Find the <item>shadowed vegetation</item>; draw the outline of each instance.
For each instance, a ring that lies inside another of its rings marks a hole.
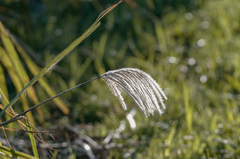
[[[240,154],[240,127],[239,107],[240,103],[240,52],[240,21],[240,6],[238,0],[222,0],[200,1],[187,0],[181,1],[174,0],[168,1],[133,1],[129,0],[124,2],[103,18],[101,26],[48,73],[42,79],[46,83],[44,88],[40,81],[28,92],[13,107],[14,111],[19,113],[27,109],[25,101],[31,106],[60,92],[108,71],[127,67],[140,69],[152,76],[160,85],[168,98],[165,103],[166,109],[163,115],[156,114],[147,118],[136,106],[133,100],[123,94],[125,101],[128,106],[127,112],[123,110],[117,98],[113,96],[103,80],[97,80],[61,96],[59,100],[70,113],[65,113],[59,104],[53,101],[45,104],[28,114],[27,118],[40,130],[55,130],[54,141],[48,133],[42,134],[44,140],[49,146],[58,150],[51,154],[43,143],[36,140],[36,147],[32,149],[29,145],[34,145],[34,141],[29,139],[26,133],[5,130],[10,143],[19,155],[35,155],[37,149],[40,158],[63,157],[90,158],[94,155],[98,158],[196,158],[238,158]],[[110,6],[109,1],[81,1],[75,0],[59,2],[55,1],[13,1],[3,0],[0,10],[1,29],[0,52],[0,80],[2,105],[6,106],[26,84],[60,52],[83,33],[103,10]],[[7,44],[3,27],[17,40]],[[1,128],[0,135],[2,145],[8,146],[4,132]],[[14,72],[8,64],[8,60],[15,62],[19,69]],[[5,126],[14,129],[22,129],[16,122]],[[11,150],[0,146],[0,151],[8,154]],[[10,52],[19,56],[18,61],[14,55],[9,56]],[[91,151],[86,151],[86,144],[91,147]],[[5,115],[2,121],[7,120],[9,116]],[[53,91],[52,95],[48,93],[47,89]],[[1,50],[7,50],[8,54]]]

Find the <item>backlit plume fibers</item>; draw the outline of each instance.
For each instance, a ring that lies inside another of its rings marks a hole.
[[[126,111],[127,107],[121,94],[121,90],[125,91],[135,102],[140,108],[144,113],[147,117],[150,114],[154,115],[153,114],[156,109],[160,114],[162,114],[165,107],[163,101],[168,99],[167,98],[162,90],[156,81],[148,74],[138,69],[130,68],[124,68],[119,70],[109,71],[107,72],[102,75],[103,80],[104,80],[114,95],[117,96],[124,110],[125,109]]]

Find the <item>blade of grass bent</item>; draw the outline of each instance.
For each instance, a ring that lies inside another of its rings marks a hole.
[[[0,113],[0,117],[2,117],[3,114],[6,110],[7,109],[15,103],[21,95],[22,94],[31,86],[36,82],[45,74],[50,70],[63,58],[68,54],[80,43],[96,29],[100,24],[101,23],[99,23],[95,25],[90,27],[84,34],[77,39],[64,50],[57,56],[44,68],[39,72],[39,74],[34,77],[16,96]],[[1,23],[0,21],[0,27],[2,27],[3,27]],[[1,30],[5,30],[3,29],[2,29],[0,28]],[[6,35],[6,32],[5,33]]]
[[[6,159],[5,156],[6,155],[0,154],[0,158],[3,157],[1,158]],[[0,142],[0,146],[2,146],[1,140]]]
[[[17,151],[16,151],[5,146],[1,146],[0,144],[0,150],[3,154],[11,157],[15,157],[27,159],[38,159],[36,157],[29,155],[28,154]]]
[[[20,80],[17,79],[19,79],[15,69],[12,67],[14,67],[11,61],[9,56],[7,54],[6,50],[4,50],[1,46],[0,48],[0,52],[1,52],[0,56],[1,56],[0,60],[5,68],[8,68],[8,73],[17,91],[20,92],[22,90],[23,86],[23,85]],[[29,106],[26,96],[21,96],[22,106],[24,110],[30,109],[29,108]],[[27,114],[28,119],[33,123],[34,123],[34,119],[32,113],[28,113],[30,114]],[[8,104],[9,106],[9,103]]]
[[[22,94],[31,86],[36,82],[49,71],[60,61],[67,55],[77,46],[85,39],[94,31],[100,26],[100,22],[99,22],[102,18],[119,4],[123,1],[121,0],[119,2],[111,6],[105,10],[101,13],[93,24],[78,38],[74,41],[64,50],[60,53],[46,66],[40,71],[38,75],[33,78],[15,97],[0,113],[0,118],[1,118],[5,111],[17,101],[21,95]],[[0,27],[3,26],[1,22],[0,23]]]
[[[21,115],[22,116],[28,112],[34,109],[47,102],[68,92],[79,87],[83,85],[91,82],[97,79],[99,79],[103,77],[103,75],[96,77],[92,79],[79,84],[73,87],[58,94],[50,98],[49,98],[42,102],[34,106],[33,106],[27,110],[15,116],[9,120],[5,121],[1,123],[0,122],[0,126],[2,126],[10,123],[17,120],[21,119]]]
[[[40,72],[40,68],[35,64],[27,54],[22,48],[16,41],[15,39],[12,39],[14,44],[15,44],[16,48],[21,55],[21,56],[28,67],[31,73],[35,76]],[[51,88],[47,82],[47,81],[44,77],[40,79],[38,81],[41,86],[46,92],[50,97],[55,96],[56,94],[56,92],[52,89]],[[60,98],[56,98],[56,99],[52,101],[55,103],[64,114],[68,114],[69,112],[69,110],[62,100]],[[34,103],[37,104],[39,103]]]
[[[0,56],[8,56],[8,60],[12,67],[8,68],[9,67],[5,67],[8,72],[12,70],[9,69],[11,69],[15,70],[15,74],[16,73],[19,80],[22,84],[22,88],[19,90],[21,91],[23,87],[24,86],[28,84],[30,80],[26,71],[20,59],[12,41],[9,36],[9,33],[7,33],[5,28],[2,25],[1,28],[1,32],[6,32],[0,36],[4,47],[5,47],[7,54],[2,52],[3,55]],[[35,91],[32,86],[28,89],[27,93],[32,101],[36,104],[39,103],[36,95]],[[41,110],[42,109],[37,109],[38,112],[41,119],[42,119],[41,121],[45,120],[43,118],[43,114]],[[12,80],[14,80],[13,78]]]
[[[12,46],[13,54],[15,54],[14,57],[18,56],[17,53],[23,58],[24,62],[27,66],[33,75],[35,76],[40,72],[40,68],[34,63],[24,50],[19,44],[15,38],[15,37],[10,34],[7,35],[10,37],[7,37],[11,43],[8,44]],[[55,95],[56,94],[53,89],[52,89],[44,78],[38,79],[41,86],[46,92],[50,97]],[[68,114],[69,112],[69,110],[62,100],[59,97],[52,101],[55,102],[55,103],[64,114]],[[35,93],[35,91],[32,86],[28,88],[27,94],[34,103],[34,104],[38,104],[39,102]],[[22,70],[19,76],[19,78],[22,78],[21,81],[23,81],[25,87],[29,82],[30,81],[28,76],[22,66],[20,67],[22,67],[21,71]],[[44,123],[44,119],[43,114],[40,108],[37,108],[38,114],[39,112],[40,121]],[[16,64],[13,66],[19,66],[23,64]],[[17,60],[10,60],[13,62]],[[5,42],[6,43],[7,43],[6,39]],[[10,56],[11,58],[14,56]],[[20,68],[16,68],[16,70],[18,69]],[[24,77],[26,78],[23,79],[23,76]],[[16,51],[15,49],[16,47]]]

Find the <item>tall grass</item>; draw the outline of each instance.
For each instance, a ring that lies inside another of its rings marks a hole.
[[[0,47],[1,50],[0,55],[2,64],[4,65],[10,76],[17,90],[18,94],[8,103],[5,99],[6,106],[1,105],[2,110],[0,113],[0,119],[4,114],[8,114],[10,109],[18,120],[22,118],[26,119],[26,125],[31,143],[34,156],[37,158],[39,158],[38,152],[36,144],[32,126],[30,124],[29,119],[34,125],[34,119],[31,112],[27,114],[27,118],[19,115],[14,112],[12,106],[17,102],[19,98],[21,98],[25,112],[29,112],[30,108],[29,109],[28,102],[26,96],[21,95],[28,91],[30,98],[37,103],[39,102],[36,97],[35,92],[32,86],[35,83],[41,78],[49,71],[60,61],[67,55],[86,38],[94,31],[100,26],[100,20],[113,9],[123,1],[120,0],[119,2],[111,6],[102,12],[91,26],[78,38],[74,41],[65,49],[60,53],[37,74],[34,77],[31,81],[30,81],[26,72],[24,69],[17,52],[15,49],[14,44],[15,38],[11,40],[11,36],[6,30],[0,20],[0,33],[3,46]],[[2,151],[3,155],[12,155],[9,157],[20,157],[24,153],[20,153],[13,151],[9,153],[3,149],[5,149],[2,145]],[[36,66],[33,63],[28,57],[22,49],[20,45],[15,46],[21,49],[20,50],[24,58],[28,60],[28,62],[32,64],[33,69],[29,70],[36,70]],[[6,97],[7,90],[5,80],[1,80],[1,90],[2,96]],[[68,108],[61,104],[61,102],[55,98],[63,112],[68,113]],[[0,75],[4,78],[4,72]],[[41,115],[42,115],[41,109],[38,109]],[[49,87],[45,83],[45,88]],[[4,127],[1,128],[4,130]],[[17,80],[20,79],[21,81]]]
[[[98,152],[93,145],[91,150],[96,150],[96,155],[112,158],[142,158],[146,159],[157,158],[238,158],[240,154],[239,143],[239,136],[240,132],[239,125],[240,121],[239,114],[239,81],[240,77],[239,30],[240,8],[238,0],[213,0],[209,1],[137,1],[138,7],[134,9],[125,4],[118,8],[115,13],[108,16],[104,22],[105,27],[101,27],[94,37],[89,37],[90,42],[77,49],[62,62],[58,66],[55,71],[47,74],[48,82],[57,91],[64,90],[81,81],[85,81],[95,74],[101,74],[106,71],[126,67],[139,68],[150,74],[157,81],[161,81],[161,85],[168,98],[166,102],[167,108],[163,116],[155,115],[146,119],[142,113],[137,112],[133,118],[136,123],[136,128],[132,129],[126,118],[126,113],[121,108],[120,103],[113,98],[103,81],[95,81],[89,85],[62,97],[69,106],[72,116],[64,116],[49,105],[50,110],[44,107],[45,116],[51,119],[57,118],[65,124],[72,124],[82,136],[88,136],[100,145],[105,146],[104,151]],[[19,30],[12,29],[37,51],[45,53],[39,57],[48,62],[53,52],[58,52],[82,31],[79,23],[86,27],[79,18],[84,10],[81,5],[67,4],[60,3],[58,11],[51,6],[46,14],[51,15],[63,15],[61,19],[57,17],[55,21],[49,19],[43,20],[47,25],[43,27],[36,25],[37,34],[25,35],[20,31],[25,29],[23,24],[19,25]],[[87,5],[93,15],[104,6],[97,1],[82,2],[83,7]],[[135,102],[123,95],[129,111],[135,108]],[[73,153],[77,156],[78,148],[73,147],[75,143],[71,143]],[[38,97],[42,100],[48,97],[45,93],[40,93]],[[121,125],[125,125],[124,130],[114,135]],[[112,136],[106,144],[102,144],[106,136]],[[59,124],[59,121],[52,120],[51,126]],[[15,17],[9,25],[9,29],[13,25]],[[36,89],[41,92],[40,86],[36,85]],[[58,155],[67,156],[59,151]],[[60,30],[62,35],[54,33]],[[55,143],[62,143],[56,138]],[[65,138],[62,134],[58,138]],[[67,10],[66,14],[60,14]],[[52,42],[50,47],[48,41]]]

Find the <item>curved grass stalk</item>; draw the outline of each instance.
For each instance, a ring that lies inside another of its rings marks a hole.
[[[148,74],[138,69],[130,68],[124,68],[117,70],[113,71],[109,71],[100,76],[94,78],[85,82],[79,84],[54,96],[38,104],[8,120],[0,124],[2,126],[17,120],[23,118],[23,115],[30,111],[47,102],[57,97],[70,91],[83,85],[91,82],[97,79],[103,78],[106,83],[114,95],[118,97],[123,109],[128,109],[121,94],[121,89],[127,93],[135,102],[140,108],[146,116],[153,113],[157,110],[161,116],[165,107],[163,101],[168,99],[167,98],[162,90],[155,80]]]
[[[49,71],[59,62],[66,56],[76,47],[93,32],[101,25],[100,20],[113,9],[117,6],[123,1],[121,0],[119,2],[111,6],[105,10],[101,13],[93,24],[78,38],[74,41],[65,49],[60,53],[46,66],[25,86],[15,97],[0,113],[0,118],[2,117],[6,110],[14,104],[25,91],[26,93],[27,89],[28,89]],[[0,21],[0,27],[4,27],[3,26]],[[3,34],[6,34],[4,31]]]

